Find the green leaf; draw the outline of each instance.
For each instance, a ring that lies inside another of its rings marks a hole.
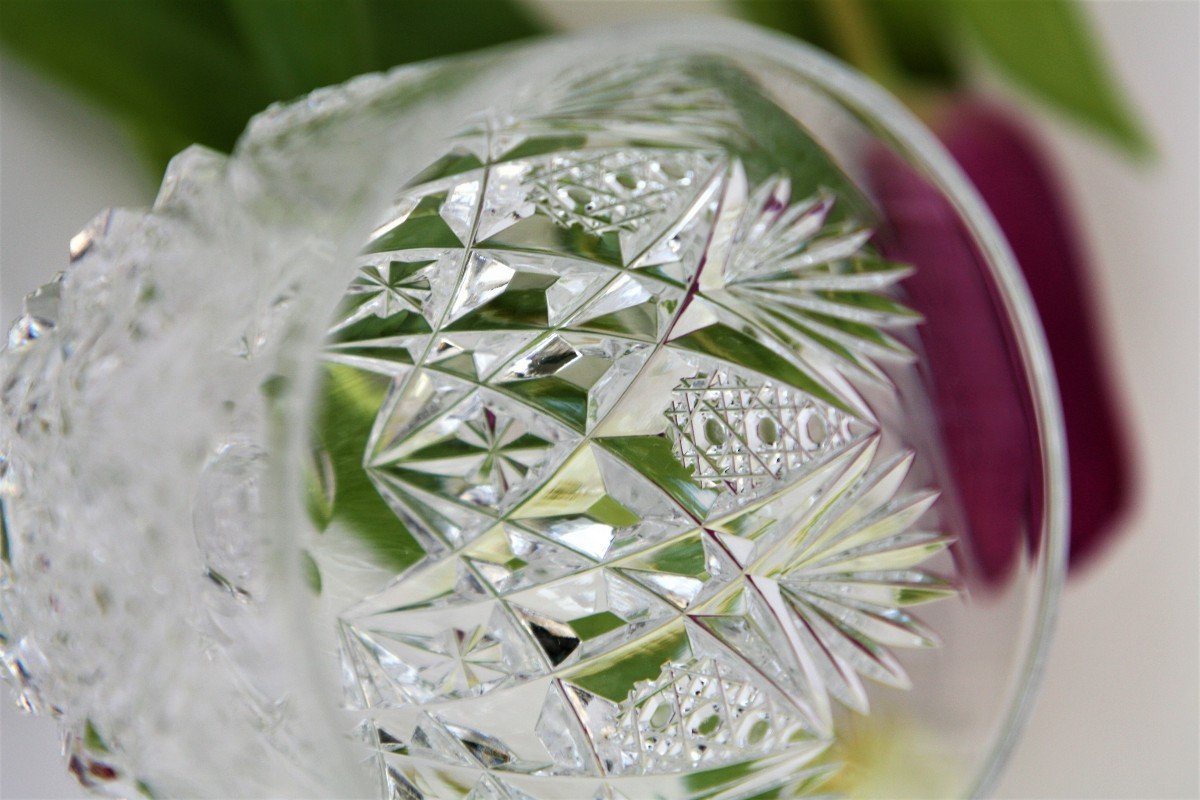
[[[854,413],[844,400],[834,394],[813,376],[803,371],[748,334],[721,323],[717,323],[687,334],[674,340],[673,346],[705,354],[777,379],[841,410]]]
[[[548,32],[548,28],[518,0],[366,0],[378,58],[372,68],[383,69],[395,65],[488,47]]]
[[[564,674],[564,678],[591,693],[615,702],[623,701],[640,681],[648,681],[659,677],[664,663],[686,656],[688,652],[688,639],[682,623],[676,620],[632,643],[593,659],[584,661]]]
[[[803,197],[823,186],[840,199],[830,215],[830,222],[847,215],[862,219],[871,219],[873,206],[857,186],[826,153],[810,133],[766,95],[760,85],[746,73],[712,58],[696,63],[692,71],[697,81],[717,88],[741,118],[744,128],[753,139],[747,142],[731,141],[724,144],[740,158],[752,184],[759,184],[782,171],[791,179],[794,192]]]
[[[835,37],[826,19],[817,9],[815,3],[796,0],[734,0],[733,8],[739,16],[756,24],[782,32],[803,40],[821,49],[845,59],[846,55],[838,50]]]
[[[326,365],[322,383],[316,433],[317,443],[328,455],[334,489],[331,513],[333,520],[342,524],[371,549],[380,565],[399,572],[416,562],[423,554],[423,550],[372,484],[362,464],[376,411],[381,406],[390,381],[380,376],[339,365]]]
[[[586,426],[588,395],[586,391],[556,376],[548,376],[536,379],[516,381],[501,385],[505,391],[542,410],[582,433]]]
[[[716,500],[716,492],[700,485],[690,469],[680,463],[674,454],[670,441],[665,436],[623,436],[598,439],[597,442],[607,450],[617,456],[665,491],[698,520],[704,516]]]
[[[279,98],[295,97],[318,87],[337,84],[361,73],[384,70],[396,65],[486,47],[541,33],[546,29],[515,0],[365,0],[225,0],[245,42],[259,64],[261,75]]]
[[[221,3],[192,0],[159,3],[152,0],[5,0],[0,5],[0,43],[9,52],[117,116],[131,130],[137,143],[162,166],[163,156],[195,142],[228,151],[249,118],[273,99],[239,42],[233,21]]]
[[[324,532],[333,520],[336,486],[332,460],[326,451],[313,454],[312,459],[305,472],[306,481],[305,502],[306,510],[318,532]]]
[[[308,551],[303,551],[303,565],[306,585],[312,591],[314,595],[320,595],[323,584],[319,567],[316,561]]]
[[[956,0],[950,6],[988,55],[1011,80],[1053,106],[1095,129],[1131,153],[1147,155],[1152,147],[1130,112],[1108,69],[1079,8],[1065,0],[1040,0],[1036,2],[1013,2],[1006,0]]]
[[[946,14],[942,0],[869,0],[863,5],[874,20],[897,66],[908,78],[940,88],[954,88],[960,83],[961,72],[957,57],[955,44],[957,31],[952,17]]]
[[[581,640],[587,641],[621,627],[626,624],[624,620],[609,611],[604,611],[571,620],[568,624]]]
[[[226,0],[229,10],[249,51],[257,62],[260,77],[277,97],[288,98],[299,96],[316,87],[335,84],[355,75],[375,69],[378,62],[368,4],[363,0]]]
[[[364,72],[384,70],[396,65],[485,47],[544,32],[544,26],[514,0],[120,0],[4,0],[0,5],[0,47],[118,117],[158,174],[172,155],[194,142],[228,153],[251,116],[275,101],[292,99],[318,87],[338,83]]]
[[[761,25],[792,35],[834,55],[868,73],[883,64],[901,80],[943,88],[953,88],[960,81],[960,70],[955,58],[955,30],[941,3],[936,0],[736,0],[734,7],[740,16]]]
[[[93,752],[104,754],[110,753],[110,749],[90,719],[85,720],[84,735],[84,741],[85,747]]]

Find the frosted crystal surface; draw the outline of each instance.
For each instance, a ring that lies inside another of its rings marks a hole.
[[[846,711],[870,714],[874,692],[909,688],[898,652],[938,643],[907,607],[954,591],[922,564],[947,546],[928,476],[895,420],[893,371],[907,368],[914,314],[902,304],[902,280],[911,270],[878,255],[873,205],[816,140],[748,73],[719,57],[673,54],[569,70],[535,60],[495,83],[471,82],[494,62],[483,59],[365,79],[260,117],[230,160],[198,150],[177,158],[152,213],[106,215],[72,242],[73,267],[30,300],[3,357],[0,495],[5,513],[0,591],[5,663],[29,704],[64,717],[74,770],[85,784],[154,796],[321,795],[411,798],[742,798],[819,793]]]

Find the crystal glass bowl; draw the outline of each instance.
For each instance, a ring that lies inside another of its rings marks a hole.
[[[86,786],[125,795],[447,798],[718,798],[972,795],[984,791],[1018,729],[1043,649],[1063,566],[1065,499],[1061,421],[1041,334],[1012,259],[981,203],[927,131],[877,88],[804,46],[729,22],[597,32],[370,75],[257,116],[231,157],[193,148],[174,159],[152,210],[106,212],[71,242],[71,267],[30,298],[0,360],[3,656],[25,706],[62,719],[71,769]]]

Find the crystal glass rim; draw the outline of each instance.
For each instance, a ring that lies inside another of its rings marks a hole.
[[[1005,312],[1014,328],[1021,364],[1033,401],[1043,475],[1043,513],[1039,543],[1041,573],[1033,602],[1036,614],[1019,673],[1013,677],[1014,696],[975,777],[967,784],[969,797],[984,797],[997,781],[1028,717],[1052,637],[1058,600],[1066,575],[1069,501],[1065,433],[1057,385],[1040,319],[1011,250],[982,199],[943,146],[924,125],[894,97],[849,66],[806,43],[734,20],[687,17],[685,22],[667,19],[581,31],[521,44],[496,47],[465,59],[496,57],[529,53],[535,64],[544,56],[549,61],[562,49],[602,51],[610,58],[668,49],[727,52],[731,41],[745,43],[751,59],[801,74],[879,132],[950,200],[980,247]],[[314,409],[315,379],[299,401],[298,408]],[[397,72],[421,68],[421,64],[398,68]],[[287,347],[293,360],[304,354]]]

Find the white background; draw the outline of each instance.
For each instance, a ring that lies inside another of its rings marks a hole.
[[[1100,143],[1059,120],[1039,113],[1035,121],[1071,190],[1095,263],[1094,287],[1107,324],[1108,343],[1125,391],[1128,423],[1139,449],[1139,499],[1121,539],[1086,573],[1073,578],[1063,602],[1058,635],[1031,722],[998,789],[998,796],[1029,798],[1200,798],[1198,771],[1198,583],[1200,531],[1198,397],[1198,275],[1200,267],[1197,146],[1198,127],[1200,4],[1186,2],[1098,2],[1087,6],[1117,71],[1158,146],[1159,158],[1151,166],[1130,165]],[[151,198],[149,184],[118,131],[99,115],[7,60],[0,73],[0,314],[6,323],[17,315],[20,297],[64,266],[68,238],[105,205],[144,205]],[[19,716],[0,688],[0,798],[81,798],[83,791],[65,775],[52,722]],[[542,2],[554,18],[573,24],[596,19],[622,19],[646,12],[644,4],[612,2]],[[703,10],[709,3],[668,6]]]

